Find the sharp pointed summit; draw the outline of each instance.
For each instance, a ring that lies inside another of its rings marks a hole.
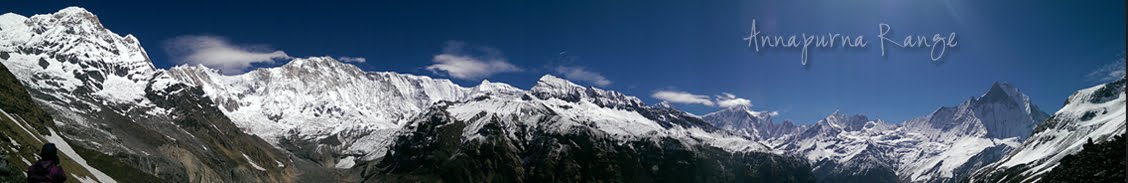
[[[975,172],[971,182],[1030,182],[1034,181],[1061,182],[1079,181],[1090,177],[1085,175],[1099,175],[1108,172],[1109,165],[1116,167],[1123,167],[1123,151],[1116,151],[1105,148],[1097,148],[1093,144],[1111,143],[1116,148],[1123,148],[1125,131],[1125,110],[1124,79],[1079,90],[1073,93],[1067,100],[1064,106],[1051,117],[1038,125],[1027,140],[1014,150],[1007,154],[998,161],[990,164]],[[1090,158],[1077,155],[1108,154],[1112,156],[1099,157],[1091,161],[1083,161]],[[1122,161],[1119,165],[1113,162]]]
[[[1000,82],[996,82],[992,84],[989,90],[978,98],[977,102],[985,103],[986,102],[1013,102],[1018,105],[1025,103],[1027,99],[1026,99],[1025,95],[1020,92],[1015,88],[1012,87],[1008,84]]]
[[[585,88],[585,87],[577,84],[568,80],[557,77],[552,75],[546,74],[538,79],[537,84],[533,86],[531,90],[575,90]]]

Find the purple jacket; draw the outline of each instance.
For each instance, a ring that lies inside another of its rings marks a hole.
[[[61,166],[58,166],[56,162],[49,160],[41,160],[28,167],[27,174],[29,183],[59,183],[63,182],[67,179],[65,175],[64,171]]]

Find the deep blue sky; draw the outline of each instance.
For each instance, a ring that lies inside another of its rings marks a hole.
[[[638,96],[650,104],[660,101],[649,96],[658,90],[675,90],[710,96],[726,92],[751,100],[754,110],[778,110],[783,118],[809,124],[838,109],[848,113],[861,113],[896,123],[927,114],[941,106],[952,106],[986,91],[993,82],[1004,81],[1019,87],[1049,114],[1057,110],[1068,95],[1078,89],[1099,83],[1085,75],[1117,59],[1125,49],[1125,1],[1033,1],[1011,0],[987,1],[823,1],[526,1],[489,2],[441,1],[343,2],[308,4],[319,1],[282,2],[266,1],[242,2],[208,1],[175,2],[23,1],[0,3],[0,12],[12,12],[27,16],[54,12],[67,6],[81,6],[97,14],[105,26],[119,34],[135,34],[160,68],[173,66],[162,46],[165,41],[181,35],[209,35],[225,37],[236,44],[263,44],[298,57],[330,55],[366,57],[369,62],[356,64],[369,71],[391,71],[444,77],[425,70],[449,39],[498,49],[513,64],[526,69],[522,72],[497,74],[487,78],[528,89],[537,79],[559,65],[582,66],[613,81],[607,88]],[[754,18],[765,34],[826,33],[861,34],[873,44],[867,49],[833,49],[811,50],[809,67],[800,65],[798,52],[773,50],[754,52],[740,39],[747,35]],[[892,25],[894,36],[958,32],[959,47],[949,50],[941,62],[930,62],[927,50],[890,49],[890,56],[881,58],[875,37],[882,22]],[[678,107],[702,115],[718,108],[685,104]],[[477,84],[480,80],[454,80],[467,87]],[[274,67],[285,62],[261,65]],[[564,50],[568,59],[560,59]]]

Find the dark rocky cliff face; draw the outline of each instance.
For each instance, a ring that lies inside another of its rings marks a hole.
[[[52,117],[38,106],[16,77],[11,74],[6,66],[0,63],[0,107],[7,115],[0,116],[0,138],[0,182],[26,182],[24,172],[29,162],[34,163],[41,146],[47,142],[43,137],[51,134],[50,130],[58,129]],[[71,146],[87,163],[99,169],[103,172],[121,182],[158,182],[163,181],[151,175],[146,174],[139,170],[129,166],[124,162],[108,155],[79,146]],[[78,176],[86,178],[92,177],[91,173],[82,166],[75,163],[74,158],[60,153],[61,165],[68,174],[68,180],[78,181]],[[67,141],[73,141],[66,136],[60,137]]]
[[[1120,134],[1111,141],[1100,143],[1093,143],[1090,141],[1084,145],[1083,150],[1075,154],[1064,157],[1059,166],[1044,175],[1042,181],[1045,182],[1113,182],[1126,181],[1126,164],[1125,157],[1126,153],[1125,134]]]
[[[36,101],[14,76],[7,72],[7,67],[0,67],[3,90],[1,95],[3,108],[27,121],[36,135],[47,135],[47,128],[54,129],[70,141],[76,152],[86,159],[88,163],[119,181],[126,182],[293,182],[297,174],[288,157],[259,138],[243,133],[204,98],[198,88],[189,88],[185,86],[173,86],[166,90],[182,90],[187,92],[150,91],[146,96],[160,107],[170,109],[170,115],[165,118],[133,118],[138,112],[120,112],[128,110],[109,110],[75,116],[68,116],[58,120],[82,120],[95,123],[95,126],[107,131],[113,136],[112,140],[96,143],[118,143],[129,147],[132,152],[102,151],[95,147],[85,146],[65,134],[84,135],[84,129],[79,126],[56,127],[52,115],[63,115],[57,109],[41,110]],[[11,176],[20,176],[23,168],[18,158],[21,153],[31,156],[39,149],[33,145],[43,143],[26,134],[19,134],[11,124],[6,124],[11,131],[3,136],[13,141],[4,141],[9,147],[14,145],[8,142],[14,141],[22,145],[17,152],[4,152],[9,160],[6,170],[19,170]],[[81,166],[67,166],[68,173],[77,171]],[[102,106],[111,109],[131,108],[134,106]],[[259,165],[263,171],[251,166],[250,160]],[[40,99],[48,101],[54,98]]]
[[[209,182],[213,181],[232,182],[293,182],[296,174],[291,161],[287,155],[256,136],[244,133],[234,124],[208,99],[204,97],[203,92],[199,88],[178,84],[159,91],[150,91],[145,95],[159,107],[171,109],[169,122],[185,134],[183,141],[175,137],[170,141],[152,145],[183,167],[188,182]],[[150,136],[164,134],[180,134],[175,132],[152,130]],[[180,174],[176,172],[175,176],[164,176],[172,181],[184,181],[184,179],[176,179]]]

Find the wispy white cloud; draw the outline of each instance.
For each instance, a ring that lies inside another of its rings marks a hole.
[[[517,72],[522,70],[522,69],[508,62],[498,49],[486,47],[478,47],[474,50],[466,50],[466,44],[458,41],[448,41],[441,54],[435,55],[433,59],[434,64],[426,67],[427,70],[437,74],[444,73],[453,78],[468,80],[476,80],[485,78],[495,74],[509,72]],[[481,54],[476,55],[469,52],[476,51]]]
[[[219,70],[225,74],[235,74],[242,73],[254,63],[273,63],[275,59],[289,59],[291,57],[283,51],[270,49],[264,45],[241,46],[231,44],[227,39],[217,36],[206,36],[190,35],[188,36],[182,36],[166,41],[165,45],[168,52],[174,61],[180,64],[201,65]]]
[[[750,100],[742,98],[737,97],[734,95],[730,93],[723,93],[720,95],[715,96],[716,103],[721,107],[726,107],[726,108],[730,107],[747,106],[751,106],[751,104]]]
[[[694,104],[699,104],[709,106],[713,106],[714,102],[706,95],[700,95],[679,91],[663,90],[655,92],[651,96],[654,98],[666,101],[671,103]]]
[[[562,75],[566,78],[570,80],[575,80],[582,81],[593,84],[599,86],[606,86],[611,84],[613,82],[598,73],[587,70],[582,67],[559,66],[555,68],[555,72]]]
[[[363,57],[355,57],[341,56],[336,59],[339,60],[343,62],[344,62],[363,63],[367,61],[367,59]]]
[[[1087,79],[1102,82],[1109,82],[1117,80],[1125,77],[1126,73],[1125,69],[1126,65],[1125,53],[1121,52],[1118,56],[1117,60],[1111,63],[1106,64],[1096,70],[1091,72],[1087,75]]]
[[[726,108],[743,106],[748,107],[752,106],[751,101],[747,99],[739,97],[733,94],[725,92],[718,95],[715,95],[711,98],[706,95],[695,94],[683,91],[667,90],[659,90],[651,95],[651,97],[672,103],[689,104],[696,104],[708,106],[714,106]]]
[[[724,92],[722,94],[714,96],[714,98],[718,106],[723,108],[742,107],[751,107],[752,105],[749,99],[742,98],[730,93]],[[757,115],[778,116],[780,112],[776,111],[750,111],[754,114]]]

